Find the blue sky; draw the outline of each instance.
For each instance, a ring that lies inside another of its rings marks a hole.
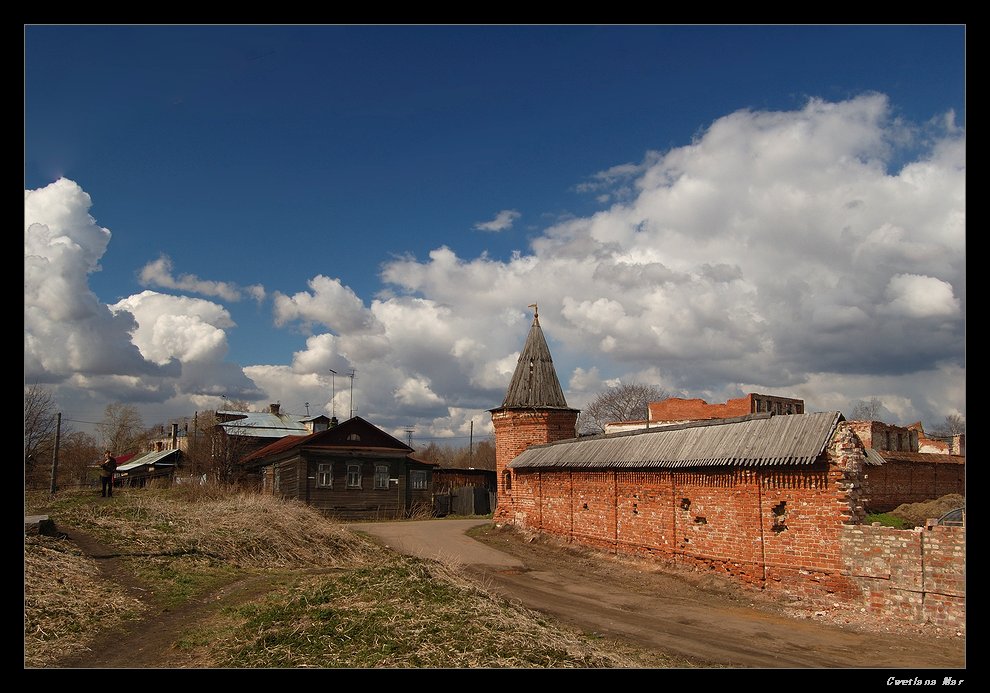
[[[965,414],[965,28],[960,26],[606,26],[30,26],[25,26],[25,382],[51,385],[67,419],[97,421],[108,402],[134,403],[149,426],[222,405],[222,394],[260,408],[275,400],[292,413],[355,412],[390,431],[458,441],[491,425],[486,410],[499,405],[532,316],[528,304],[537,303],[569,404],[579,408],[608,384],[649,381],[676,395],[719,401],[751,391],[803,397],[811,410],[850,409],[855,400],[880,397],[890,422],[938,424],[949,413]],[[353,403],[338,377],[332,386],[329,371],[356,372]]]

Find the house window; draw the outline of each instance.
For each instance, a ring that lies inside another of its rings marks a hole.
[[[361,488],[361,465],[358,463],[348,463],[347,468],[347,488]]]
[[[388,488],[389,478],[389,469],[388,465],[376,465],[375,470],[375,478],[374,487],[377,489],[384,489]]]
[[[361,439],[360,435],[355,433],[352,433],[347,436],[347,440],[350,441],[361,441]]]
[[[414,470],[411,473],[411,481],[413,490],[426,490],[428,487],[428,474],[426,471]]]
[[[318,487],[332,488],[332,470],[333,466],[332,463],[320,463],[318,466],[317,483]]]

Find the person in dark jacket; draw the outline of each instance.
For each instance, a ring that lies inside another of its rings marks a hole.
[[[117,467],[116,461],[109,450],[107,450],[103,461],[100,466],[101,488],[101,496],[106,497],[112,497],[113,485],[113,477]]]

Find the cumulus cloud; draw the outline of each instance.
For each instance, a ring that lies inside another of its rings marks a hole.
[[[513,224],[521,215],[517,210],[500,210],[492,221],[484,222],[479,222],[475,224],[473,228],[479,230],[493,232],[500,232],[511,228]]]
[[[667,388],[681,392],[722,392],[745,381],[758,389],[800,392],[817,372],[842,376],[874,372],[895,377],[921,411],[931,411],[909,376],[943,361],[962,358],[965,308],[965,144],[961,130],[951,126],[925,136],[893,117],[886,96],[870,94],[836,103],[814,99],[792,112],[738,111],[716,121],[690,143],[663,153],[650,152],[639,165],[620,165],[596,175],[582,189],[591,191],[622,183],[635,194],[591,216],[568,219],[550,227],[532,241],[531,250],[508,259],[460,258],[446,246],[434,250],[425,263],[403,257],[386,264],[382,277],[398,291],[449,307],[449,320],[469,331],[471,314],[490,316],[486,332],[441,333],[434,341],[444,353],[471,338],[490,346],[476,366],[490,370],[521,344],[524,330],[508,345],[497,336],[520,326],[495,322],[506,307],[539,302],[543,331],[559,344],[554,354],[577,387],[596,371],[603,380],[656,367]],[[894,169],[907,150],[923,154]],[[473,383],[495,381],[475,372]]]
[[[124,299],[108,307],[116,314],[127,313],[133,316],[138,325],[132,332],[132,341],[147,360],[163,364],[175,359],[182,361],[222,360],[228,349],[225,329],[235,326],[227,310],[220,305],[200,299],[167,295],[151,291],[146,291]]]
[[[207,280],[202,279],[191,274],[183,274],[178,277],[173,277],[173,264],[171,258],[163,254],[156,260],[148,263],[139,271],[139,280],[142,286],[147,286],[192,292],[208,296],[214,296],[227,301],[239,301],[246,295],[260,302],[265,298],[265,288],[260,285],[253,285],[242,287],[232,283]]]
[[[959,311],[959,302],[953,293],[953,288],[950,283],[933,277],[910,274],[897,274],[890,279],[887,285],[886,293],[890,301],[888,305],[893,312],[911,318],[945,317],[949,318],[957,316]]]
[[[317,402],[343,416],[352,410],[401,437],[404,426],[415,425],[417,436],[462,435],[466,427],[488,425],[487,409],[500,405],[533,317],[528,305],[538,302],[540,319],[570,406],[582,406],[603,388],[622,381],[658,384],[673,394],[721,401],[753,391],[805,398],[810,410],[836,409],[849,412],[854,401],[877,395],[900,421],[941,421],[948,412],[965,410],[965,134],[948,116],[915,128],[896,119],[885,96],[869,94],[836,103],[812,99],[796,111],[737,111],[715,121],[690,142],[590,176],[581,190],[609,195],[611,205],[587,216],[562,219],[536,234],[527,249],[505,257],[460,257],[448,246],[435,247],[424,261],[400,256],[382,265],[383,291],[366,302],[337,278],[316,275],[303,293],[273,295],[276,326],[302,326],[309,336],[288,364],[249,365],[241,376],[275,402]],[[26,235],[26,247],[44,247],[24,289],[43,314],[67,316],[74,325],[94,321],[89,336],[127,346],[133,367],[110,372],[136,376],[181,361],[183,372],[197,364],[220,363],[231,326],[222,307],[208,301],[166,300],[150,291],[120,302],[113,312],[85,290],[85,274],[97,270],[110,233],[87,218],[88,198]],[[48,364],[68,360],[68,339],[56,320],[33,314],[25,339],[54,340],[67,348],[25,350],[34,370],[71,373]],[[477,228],[506,229],[519,215],[506,209]],[[68,255],[73,261],[53,273],[43,267]],[[55,274],[56,285],[37,280],[42,274]],[[332,384],[329,368],[344,374]]]
[[[163,295],[149,291],[123,299],[111,307],[101,302],[89,286],[88,275],[101,270],[100,263],[112,236],[109,230],[99,226],[89,214],[91,199],[76,182],[62,178],[43,188],[25,191],[25,382],[52,383],[63,402],[107,401],[160,403],[207,393],[256,398],[262,394],[236,365],[222,362],[227,351],[226,330],[234,324],[223,307],[204,300]]]
[[[307,281],[311,292],[299,292],[290,296],[275,291],[274,298],[274,313],[276,325],[281,326],[296,320],[306,323],[319,323],[339,333],[354,331],[362,332],[372,328],[373,317],[365,307],[363,302],[350,287],[344,286],[339,279],[319,275]]]
[[[129,337],[137,325],[130,314],[112,312],[89,288],[87,275],[100,270],[100,262],[111,236],[108,229],[99,226],[89,214],[92,199],[74,181],[60,179],[44,188],[25,191],[25,379],[29,381],[60,382],[75,376],[166,377],[178,373],[176,364],[155,362],[144,359]]]

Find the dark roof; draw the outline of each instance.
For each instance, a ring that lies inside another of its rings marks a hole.
[[[773,416],[766,413],[752,414],[731,419],[701,421],[617,434],[575,439],[528,448],[509,464],[509,468],[578,468],[615,469],[684,468],[704,466],[771,466],[812,464],[822,455],[842,417],[839,411],[817,413]]]
[[[538,315],[534,315],[533,322],[502,405],[502,408],[547,408],[568,409],[564,395],[554,368],[550,352],[538,320]]]
[[[296,435],[284,437],[245,456],[240,462],[245,463],[254,463],[291,450],[302,447],[313,449],[338,450],[342,452],[377,452],[390,451],[409,456],[414,451],[411,447],[360,417],[355,416],[335,427],[308,435]],[[424,464],[431,464],[421,460],[413,459]]]

